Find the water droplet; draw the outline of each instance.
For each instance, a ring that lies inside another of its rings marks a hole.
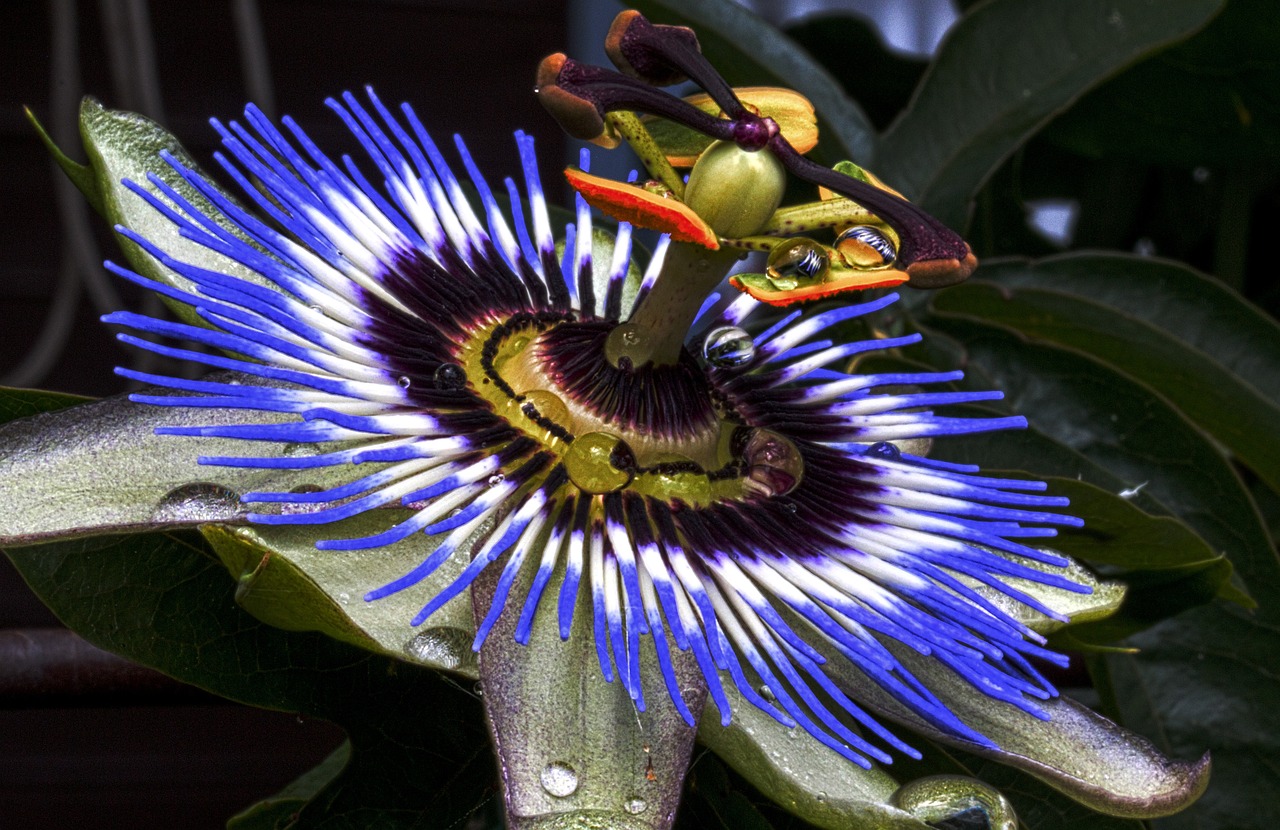
[[[340,592],[338,595],[338,599],[339,603],[343,605],[347,605],[350,601],[350,597],[349,593],[345,592]]]
[[[795,514],[798,510],[798,505],[794,502],[788,501],[779,502],[779,507],[786,512],[790,514]]]
[[[778,290],[791,290],[798,287],[815,285],[824,282],[830,270],[830,260],[826,248],[816,241],[803,237],[797,237],[778,242],[769,255],[766,266],[766,274]]]
[[[763,684],[759,687],[758,691],[762,698],[770,702],[776,702],[777,699],[771,688],[767,684]]]
[[[211,483],[192,483],[171,490],[157,504],[152,516],[153,521],[166,523],[171,522],[193,523],[211,521],[226,521],[242,515],[244,511],[238,494],[226,487]]]
[[[889,461],[898,461],[901,457],[901,451],[897,446],[889,442],[878,442],[869,446],[866,451],[866,455],[871,457]]]
[[[505,475],[501,473],[495,473],[488,478],[488,485],[491,487],[495,487],[501,484],[505,481]]]
[[[624,810],[628,813],[634,815],[640,814],[646,810],[648,805],[642,798],[634,797],[625,802],[623,806]]]
[[[638,344],[640,340],[640,335],[635,329],[625,329],[622,333],[622,340],[625,345],[634,346]]]
[[[827,793],[819,791],[815,795],[816,800],[820,803],[826,802],[827,797]]]
[[[778,433],[765,429],[756,429],[751,432],[744,449],[742,457],[748,471],[743,485],[765,497],[784,495],[799,484],[804,468],[804,461],[799,451],[791,441]]]
[[[896,260],[897,252],[895,245],[882,229],[866,225],[858,225],[846,229],[837,236],[834,247],[849,265],[855,268],[867,270],[889,266]]]
[[[567,797],[573,794],[578,789],[578,776],[573,767],[563,762],[552,762],[542,769],[539,776],[542,786],[550,795],[561,798]]]
[[[571,432],[573,423],[571,414],[567,406],[561,398],[552,392],[540,389],[533,389],[521,393],[525,404],[532,406],[540,418],[548,420],[561,427]]]
[[[318,454],[318,450],[313,444],[304,443],[290,442],[282,445],[281,451],[283,455],[291,457],[310,456]]]
[[[481,682],[476,682],[473,687],[473,691],[477,698],[483,697],[484,693],[483,686]]]
[[[411,379],[407,376],[401,375],[397,380],[397,384],[403,389],[408,389],[411,385]]]
[[[714,328],[706,336],[703,343],[703,357],[716,368],[726,369],[739,367],[749,362],[755,356],[755,346],[749,334],[741,328],[729,326]]]
[[[463,629],[445,626],[439,626],[423,630],[404,644],[405,652],[421,663],[437,668],[448,670],[454,670],[475,665],[475,655],[470,647],[473,637]]]
[[[577,436],[563,456],[563,463],[572,482],[585,492],[599,494],[613,492],[626,486],[632,480],[633,472],[625,467],[629,461],[634,466],[634,455],[623,440],[607,433],[593,432]]]
[[[467,384],[467,377],[464,369],[456,363],[443,363],[434,371],[433,382],[438,390],[459,390],[465,388]]]

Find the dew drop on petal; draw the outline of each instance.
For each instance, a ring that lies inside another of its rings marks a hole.
[[[634,797],[624,802],[623,807],[626,812],[633,815],[637,815],[645,811],[648,805],[642,798]]]
[[[184,522],[225,521],[241,516],[243,510],[239,494],[221,485],[210,483],[192,483],[173,489],[158,501],[151,519],[157,522]]]
[[[411,381],[409,377],[403,375],[397,378],[397,384],[403,389],[408,389],[411,385]]]
[[[491,487],[495,487],[501,484],[505,481],[505,475],[501,473],[495,473],[488,478],[488,485]]]
[[[438,626],[421,631],[403,645],[405,652],[419,661],[429,665],[447,670],[454,670],[474,664],[475,658],[470,646],[473,636],[458,627]]]
[[[746,364],[754,357],[755,347],[752,339],[748,333],[741,328],[730,326],[714,328],[706,336],[703,343],[703,356],[711,365],[722,369],[735,368]]]
[[[846,229],[837,236],[834,247],[844,259],[847,264],[857,269],[867,270],[885,267],[894,263],[897,256],[896,247],[889,237],[878,228],[866,225],[858,225]]]
[[[456,363],[443,363],[434,371],[433,382],[436,388],[440,390],[461,390],[467,385],[467,377],[464,369]]]
[[[541,785],[546,792],[555,797],[562,798],[572,795],[578,789],[578,776],[573,767],[563,762],[553,762],[546,765],[541,771],[539,776]]]
[[[778,242],[769,255],[766,265],[766,274],[778,290],[789,290],[802,286],[821,284],[826,278],[830,269],[830,260],[826,247],[811,239],[800,236]]]
[[[889,461],[895,461],[899,460],[901,456],[901,452],[897,446],[889,442],[878,442],[869,446],[866,451],[866,455],[871,457]]]
[[[552,392],[539,389],[533,389],[523,393],[524,403],[533,407],[537,415],[571,431],[572,417],[567,406],[561,398]]]
[[[584,492],[598,494],[613,492],[624,487],[632,480],[635,458],[629,446],[621,438],[602,432],[593,432],[578,436],[570,445],[562,460],[571,481]]]

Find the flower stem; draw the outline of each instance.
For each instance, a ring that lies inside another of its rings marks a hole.
[[[626,357],[635,368],[651,362],[658,365],[674,364],[678,361],[686,334],[706,297],[723,280],[731,265],[742,255],[737,250],[723,248],[714,251],[692,243],[673,243],[669,248],[657,281],[633,312],[630,319],[612,332],[606,344],[606,357],[614,365],[622,369],[621,360]]]

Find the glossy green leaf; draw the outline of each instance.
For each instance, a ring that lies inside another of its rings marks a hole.
[[[877,171],[888,183],[953,227],[964,227],[969,201],[998,165],[1034,133],[1086,91],[1134,61],[1199,29],[1223,7],[1225,0],[1081,0],[1066,6],[1058,0],[993,0],[972,9],[951,32],[921,82],[909,107],[885,134]]]
[[[1176,262],[1147,257],[1092,252],[1067,254],[1035,261],[1003,260],[984,263],[979,277],[1007,286],[1055,290],[1100,303],[1155,327],[1205,355],[1276,406],[1280,406],[1280,325],[1219,281]]]
[[[255,804],[228,820],[226,830],[276,830],[289,824],[293,815],[298,812],[327,785],[338,777],[351,759],[351,746],[349,742],[345,742],[317,766],[296,779],[276,794]]]
[[[1137,158],[1144,162],[1191,168],[1202,166],[1213,168],[1246,166],[1273,167],[1280,148],[1280,110],[1273,92],[1280,84],[1280,7],[1271,0],[1231,0],[1223,12],[1196,36],[1136,66],[1089,93],[1045,130],[1047,138],[1091,158]]]
[[[466,819],[491,785],[493,767],[479,707],[470,696],[432,671],[344,644],[319,634],[280,631],[255,620],[233,602],[235,583],[195,535],[151,535],[69,541],[5,550],[26,580],[65,623],[96,645],[232,700],[334,721],[347,729],[352,749],[351,762],[304,807],[294,830],[345,828],[449,828]]]
[[[964,342],[969,361],[983,368],[1004,392],[1013,410],[1024,414],[1034,428],[1079,453],[1124,483],[1124,489],[1141,488],[1193,529],[1216,551],[1224,552],[1234,563],[1241,557],[1272,557],[1276,556],[1246,489],[1220,452],[1187,420],[1152,390],[1120,372],[1081,353],[1058,346],[1028,342],[1011,331],[963,317],[932,314],[929,323]],[[1240,571],[1252,594],[1247,573]]]
[[[50,391],[0,387],[0,423],[66,408],[89,402],[91,398]]]
[[[819,145],[812,154],[815,159],[830,165],[846,158],[871,165],[876,153],[876,134],[863,113],[825,69],[789,39],[742,6],[730,0],[707,0],[694,4],[677,0],[640,0],[629,4],[643,13],[654,23],[690,26],[695,29],[703,52],[725,79],[735,86],[769,85],[797,90],[812,102],[819,116]]]
[[[1056,291],[974,281],[936,295],[932,307],[941,312],[962,314],[1010,327],[1034,339],[1062,344],[1084,352],[1130,375],[1164,396],[1193,422],[1216,438],[1274,488],[1280,487],[1280,444],[1258,433],[1259,424],[1280,423],[1280,408],[1205,354],[1143,321],[1095,302]],[[1149,299],[1152,305],[1160,304],[1160,296],[1153,291]],[[1280,349],[1280,336],[1274,344]]]

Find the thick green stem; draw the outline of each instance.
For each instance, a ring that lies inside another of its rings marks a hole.
[[[651,362],[658,365],[673,364],[678,361],[685,336],[704,300],[720,282],[740,255],[738,251],[722,248],[714,251],[691,243],[672,243],[668,251],[660,274],[652,289],[635,310],[630,319],[612,332],[606,344],[606,356],[616,367],[625,356],[635,368]]]
[[[608,122],[626,141],[642,162],[649,174],[671,190],[677,198],[683,199],[685,185],[683,179],[667,160],[666,156],[638,117],[631,112],[621,111],[613,111],[606,116]]]

